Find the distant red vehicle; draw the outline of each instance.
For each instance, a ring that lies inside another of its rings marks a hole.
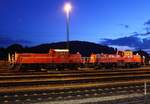
[[[104,68],[123,67],[136,67],[141,65],[144,61],[141,57],[140,55],[133,55],[133,52],[131,51],[119,51],[115,54],[91,54],[91,56],[87,57],[82,57],[82,55],[78,52],[75,54],[70,54],[68,49],[51,49],[50,48],[49,53],[42,54],[40,53],[16,53],[10,57],[9,58],[10,62],[14,64],[14,68],[19,69],[26,69],[24,70],[32,69],[36,69],[34,70],[41,69],[58,69],[60,70],[68,68],[73,69],[78,69],[78,67],[90,67],[97,68],[99,69],[104,67]]]

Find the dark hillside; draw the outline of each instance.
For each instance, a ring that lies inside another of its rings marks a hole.
[[[18,44],[14,44],[6,48],[0,48],[0,59],[7,59],[8,53],[16,53],[14,52],[23,53],[48,53],[49,49],[65,49],[66,47],[66,42],[59,42],[55,43],[47,44],[42,44],[37,46],[31,47],[23,47],[22,45]],[[70,41],[70,53],[74,53],[79,52],[84,56],[88,56],[92,53],[115,53],[116,51],[115,49],[107,46],[100,45],[95,43],[82,41]]]
[[[115,52],[114,48],[112,48],[105,46],[97,44],[91,42],[79,41],[71,41],[70,44],[70,53],[74,53],[79,52],[83,55],[86,56],[88,56],[92,53],[115,53]],[[47,51],[51,48],[61,49],[65,49],[66,47],[66,42],[60,42],[56,43],[48,44],[43,44],[38,46],[32,47],[30,48],[32,52],[32,50],[35,52],[40,52],[44,53],[49,52]]]

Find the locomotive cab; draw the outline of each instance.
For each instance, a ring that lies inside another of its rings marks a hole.
[[[122,62],[125,67],[139,67],[141,64],[141,56],[137,54],[135,56],[132,51],[128,50],[125,51],[121,51],[123,52],[121,53],[122,52],[118,53],[122,58]]]

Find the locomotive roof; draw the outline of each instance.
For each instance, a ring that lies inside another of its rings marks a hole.
[[[69,52],[69,49],[54,49],[54,51],[59,52]]]

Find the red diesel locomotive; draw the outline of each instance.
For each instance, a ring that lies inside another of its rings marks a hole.
[[[122,67],[131,67],[135,66],[136,67],[141,65],[144,61],[141,57],[141,56],[137,54],[135,55],[134,56],[132,51],[119,51],[115,54],[91,54],[91,56],[87,57],[82,57],[82,55],[78,52],[75,54],[70,54],[68,49],[51,49],[50,48],[49,53],[42,54],[38,53],[16,53],[13,55],[9,55],[9,62],[13,64],[13,68],[20,70],[21,69],[27,70],[32,69],[36,70],[39,69],[51,69],[60,70],[68,68],[73,69],[77,69],[80,67],[85,67],[102,68]]]
[[[104,68],[109,68],[122,67],[126,67],[124,68],[131,67],[137,67],[141,66],[144,62],[144,61],[141,56],[137,54],[135,56],[132,51],[119,51],[115,54],[92,54],[90,57],[90,63],[93,63],[91,64],[99,68],[106,67]]]

